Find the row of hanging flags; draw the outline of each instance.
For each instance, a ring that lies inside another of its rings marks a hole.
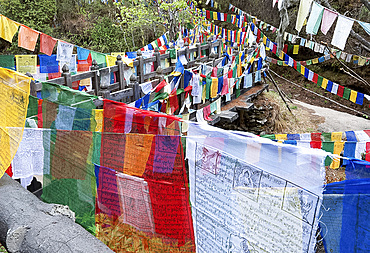
[[[177,96],[185,92],[185,100],[179,113],[181,115],[186,106],[190,112],[182,115],[183,119],[189,119],[189,114],[194,111],[190,108],[191,103],[196,104],[203,104],[207,101],[212,101],[209,105],[196,111],[196,117],[198,122],[211,121],[210,115],[213,113],[217,114],[221,112],[221,97],[225,96],[225,101],[230,101],[233,94],[237,97],[239,97],[241,90],[252,87],[253,83],[259,82],[263,73],[262,64],[262,57],[259,57],[260,53],[260,47],[258,47],[252,55],[246,58],[244,52],[240,52],[238,56],[230,57],[226,52],[223,60],[217,66],[213,67],[204,64],[197,68],[189,70],[184,69],[183,63],[187,63],[180,59],[177,60],[175,70],[162,81],[154,87],[153,81],[149,81],[140,85],[142,93],[146,95],[129,105],[146,110],[159,111],[169,114],[173,114],[179,107]],[[252,65],[243,72],[243,67],[254,57],[259,59],[253,63],[256,71],[252,72]],[[179,83],[181,78],[183,78],[184,87],[179,89]]]
[[[310,148],[322,149],[333,154],[349,158],[356,158],[360,160],[364,160],[370,162],[370,130],[359,130],[357,131],[336,132],[328,133],[315,133],[293,134],[274,134],[261,136],[261,137],[268,138],[281,143]],[[348,161],[344,158],[341,165],[339,158],[325,160],[325,166],[330,166],[330,168],[336,169],[343,165],[347,165]]]
[[[188,122],[189,130],[186,137],[182,135],[181,120],[176,117],[138,109],[119,102],[104,100],[103,109],[96,109],[93,100],[97,97],[54,84],[42,83],[42,90],[37,98],[25,93],[25,106],[19,107],[20,124],[9,133],[23,136],[8,173],[24,181],[36,174],[43,174],[43,189],[41,198],[46,202],[68,205],[76,214],[76,222],[86,228],[115,251],[176,251],[193,252],[197,249],[212,252],[232,250],[237,251],[256,249],[270,252],[277,248],[281,251],[288,250],[292,252],[315,252],[317,226],[319,222],[321,202],[326,200],[324,194],[325,170],[322,165],[327,153],[321,150],[284,145],[245,133],[228,131],[202,124]],[[13,71],[0,68],[0,76],[7,76],[9,80],[19,80],[20,75]],[[357,166],[345,173],[353,178],[361,172]],[[24,77],[28,85],[17,84],[18,88],[29,89],[30,78]],[[3,95],[2,103],[16,98]],[[184,163],[185,156],[189,163],[189,176]],[[355,228],[351,234],[362,236]],[[1,91],[6,85],[0,78]],[[333,236],[332,228],[328,227],[329,236]],[[255,238],[256,228],[261,237]],[[366,229],[369,225],[365,223],[360,229]],[[347,226],[338,226],[344,232]],[[6,144],[3,137],[0,144]],[[352,134],[346,133],[347,140]],[[370,165],[364,161],[363,166]]]
[[[277,53],[277,45],[265,36],[257,26],[257,18],[245,13],[241,15],[243,20],[247,21],[247,18],[253,22],[248,23],[246,22],[247,27],[243,27],[237,31],[233,31],[225,29],[213,24],[210,24],[210,30],[213,34],[218,35],[227,40],[237,43],[242,40],[239,39],[245,36],[246,40],[244,42],[250,43],[254,41],[260,41],[261,38],[267,50],[278,56],[283,61],[280,61],[267,57],[267,60],[280,65],[289,66],[295,69],[309,80],[321,87],[332,93],[351,101],[352,102],[361,105],[363,104],[363,99],[366,98],[370,101],[370,97],[367,95],[350,89],[327,79],[319,75],[308,69],[305,65],[309,65],[313,62],[316,63],[316,59],[306,61],[298,62],[284,52],[288,52],[288,45],[284,46],[283,50]],[[330,57],[330,50],[325,51],[324,46],[316,44],[318,45],[316,46],[320,52],[326,53],[324,56],[317,58],[317,62],[321,62]],[[231,15],[229,14],[214,12],[209,12],[209,17],[225,17]],[[207,17],[208,10],[206,10],[204,15]],[[230,18],[226,18],[226,21],[233,20]],[[368,58],[366,61],[369,62]],[[241,35],[242,33],[246,34]]]
[[[284,51],[293,51],[293,54],[298,54],[300,47],[304,47],[309,48],[314,51],[320,53],[328,54],[331,52],[335,54],[339,58],[347,62],[351,62],[360,66],[366,65],[370,64],[370,58],[362,56],[350,54],[338,49],[333,48],[329,48],[324,45],[306,38],[286,32],[284,32],[283,40],[290,42],[294,44],[298,43],[298,45],[292,45],[284,44]],[[270,31],[274,34],[279,29],[241,10],[237,7],[231,4],[229,6],[230,10],[239,14],[234,16],[237,21],[233,24],[243,24],[249,20],[250,20],[262,30]],[[220,17],[223,15],[232,16],[232,14],[228,14],[222,13],[215,15],[214,12],[209,11],[210,13],[210,19],[215,16]],[[213,20],[218,20],[223,21],[219,18]],[[244,18],[244,22],[239,20]],[[226,21],[231,19],[229,17]],[[244,27],[239,25],[238,25],[238,27]],[[307,60],[309,66],[309,60]],[[310,60],[313,61],[314,59]]]
[[[57,73],[61,71],[56,67],[65,63],[71,63],[73,70],[82,71],[87,71],[88,69],[89,60],[96,60],[99,66],[103,67],[115,65],[116,57],[120,53],[124,61],[126,56],[131,59],[136,57],[136,52],[118,53],[105,54],[86,49],[61,40],[57,39],[12,20],[0,14],[0,38],[12,43],[13,38],[18,31],[18,46],[34,52],[38,39],[40,43],[40,52],[46,55],[18,55],[14,56],[10,55],[3,55],[1,56],[0,66],[16,70],[22,73],[30,72],[31,73],[37,73],[37,62],[39,57],[40,67],[40,73]],[[151,43],[141,48],[141,51],[158,49],[161,50],[166,50],[168,46],[167,32]],[[56,54],[52,56],[55,46],[57,47]],[[128,59],[127,61],[128,65],[132,64]],[[79,70],[75,67],[81,64]],[[75,48],[76,54],[73,54]]]

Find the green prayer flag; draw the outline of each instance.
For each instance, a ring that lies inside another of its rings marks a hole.
[[[210,78],[206,78],[206,99],[209,99],[210,97],[210,90],[212,82],[212,79]]]
[[[240,91],[240,79],[239,79],[236,84],[236,88],[235,93],[237,99],[239,97],[241,92]]]
[[[180,88],[176,90],[176,95],[178,95],[184,92],[184,89],[182,88]]]
[[[322,133],[322,135],[324,139],[324,141],[331,141],[331,133]]]
[[[348,100],[349,100],[351,91],[349,88],[345,87],[344,90],[343,94],[343,98],[347,99]]]
[[[90,51],[92,59],[92,60],[96,60],[96,61],[100,68],[106,67],[107,66],[106,63],[106,55],[98,52]]]
[[[235,65],[232,71],[233,71],[233,76],[232,74],[233,78],[235,78],[237,77],[237,65]]]
[[[14,55],[0,55],[0,67],[6,68],[10,69],[15,70],[15,63],[14,59],[15,59]]]
[[[275,139],[275,134],[270,134],[268,135],[263,135],[260,137],[267,138],[273,140]]]
[[[277,64],[281,66],[282,64],[283,66],[283,61],[277,61]]]
[[[166,92],[162,92],[164,93],[156,93],[152,102],[155,102],[157,100],[162,100],[167,98],[168,97],[168,93]]]
[[[312,60],[307,60],[306,63],[307,66],[312,64]]]
[[[318,76],[317,86],[321,87],[323,81],[323,77],[319,75]]]
[[[174,48],[170,49],[169,50],[169,55],[171,59],[176,59],[176,49]]]
[[[300,74],[301,70],[301,64],[298,62],[297,63],[297,67],[296,69]]]
[[[333,153],[334,149],[334,142],[330,141],[324,141],[322,144],[322,148],[323,150],[328,152]],[[329,166],[331,164],[332,160],[328,155],[325,159],[325,166]]]
[[[288,45],[288,52],[292,51],[294,46],[292,45]]]
[[[227,17],[227,22],[231,23],[231,14],[228,14]]]

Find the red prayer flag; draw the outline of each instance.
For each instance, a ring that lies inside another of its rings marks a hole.
[[[338,85],[338,89],[337,94],[338,96],[343,97],[344,89],[344,87],[340,85]]]
[[[5,172],[6,173],[11,177],[13,176],[12,167],[10,164],[8,168]]]
[[[156,87],[154,91],[157,92],[159,92],[163,87],[167,85],[167,82],[165,80],[161,80],[163,81],[159,83]]]
[[[311,133],[311,140],[314,141],[321,141],[321,133]]]
[[[320,149],[321,149],[321,146],[322,142],[320,141],[311,141],[310,144],[311,148]]]
[[[175,112],[179,107],[178,99],[176,94],[176,90],[173,91],[175,92],[171,92],[171,93],[168,100],[169,100],[170,110],[171,108],[171,114],[174,114]]]
[[[47,55],[51,56],[52,53],[54,48],[57,41],[57,40],[48,35],[41,33],[40,36],[40,52],[41,52]]]
[[[317,84],[318,80],[318,74],[314,73],[312,81],[316,84]]]
[[[367,142],[366,145],[366,149],[365,160],[370,162],[370,142]]]
[[[26,26],[22,25],[19,31],[18,40],[18,46],[26,49],[32,51],[34,51],[36,44],[38,38],[39,32],[36,31]]]
[[[261,36],[261,32],[258,28],[257,31],[257,37],[256,42],[259,43]]]
[[[206,10],[206,18],[209,19],[210,19],[210,11],[208,10]]]
[[[208,121],[212,121],[212,120],[209,116],[211,113],[210,109],[210,105],[207,106],[203,108],[203,113],[204,119]]]

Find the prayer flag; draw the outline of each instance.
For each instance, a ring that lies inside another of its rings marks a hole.
[[[313,0],[300,0],[300,3],[295,28],[298,32],[300,32],[308,14],[310,9],[311,4]]]
[[[335,20],[338,15],[337,13],[333,11],[326,8],[324,8],[323,17],[322,16],[321,32],[325,35],[326,35],[328,31],[331,27]]]
[[[350,96],[349,100],[354,103],[356,103],[357,96],[357,92],[353,90],[351,90]]]
[[[311,13],[308,19],[306,27],[306,33],[316,35],[318,31],[321,21],[323,15],[324,7],[319,4],[315,2],[313,2],[311,10]]]
[[[40,52],[44,53],[49,56],[51,56],[56,43],[57,43],[57,40],[48,35],[44,34],[45,33],[40,33]]]
[[[26,49],[32,51],[34,51],[37,41],[39,34],[40,33],[26,26],[22,25],[21,25],[18,36],[18,46]]]
[[[83,48],[77,46],[77,56],[78,60],[87,60],[88,57],[90,53],[90,50]]]
[[[331,44],[341,49],[342,50],[344,50],[346,43],[348,37],[353,25],[354,21],[354,20],[341,15],[339,15],[333,37],[332,38]]]
[[[57,49],[57,61],[62,61],[69,62],[71,57],[72,57],[73,47],[73,45],[59,40],[58,42]]]
[[[15,60],[14,55],[0,55],[0,67],[6,68],[10,69],[15,70]]]
[[[12,43],[13,38],[15,34],[18,30],[19,24],[15,22],[0,14],[0,37],[9,42]]]
[[[15,55],[16,61],[16,67],[17,71],[24,74],[28,72],[32,74],[33,73],[37,73],[37,55]]]

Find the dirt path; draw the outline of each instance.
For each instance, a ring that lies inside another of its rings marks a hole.
[[[347,113],[337,111],[332,109],[316,106],[309,104],[297,100],[293,100],[294,104],[307,111],[311,113],[312,116],[319,116],[324,118],[324,122],[318,125],[318,132],[327,132],[346,131],[353,130],[351,131],[370,129],[370,120],[352,115]]]

